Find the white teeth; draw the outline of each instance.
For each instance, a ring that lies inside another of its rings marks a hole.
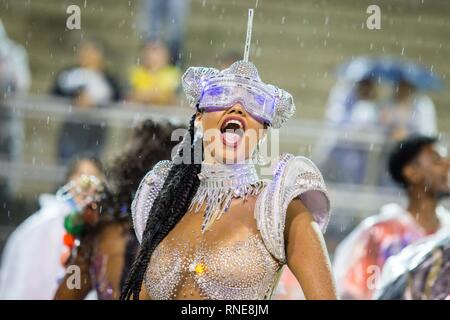
[[[243,127],[243,125],[240,121],[232,119],[233,120],[228,120],[225,124],[226,127],[228,124],[236,124],[240,126],[242,129]]]

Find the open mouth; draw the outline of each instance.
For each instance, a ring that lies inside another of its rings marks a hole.
[[[225,118],[220,129],[222,142],[226,146],[234,148],[238,146],[241,141],[244,134],[245,126],[245,122],[239,117],[235,117],[231,116],[226,118]]]

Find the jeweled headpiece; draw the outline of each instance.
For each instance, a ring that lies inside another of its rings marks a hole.
[[[242,104],[246,110],[256,119],[274,128],[280,128],[284,122],[294,114],[295,108],[292,95],[285,91],[273,85],[262,82],[257,69],[254,64],[248,61],[250,47],[253,16],[253,9],[250,9],[247,30],[247,35],[244,55],[244,59],[234,63],[228,68],[221,71],[214,68],[200,67],[189,67],[182,77],[182,84],[184,91],[191,106],[199,111],[213,111],[226,109],[238,102]]]

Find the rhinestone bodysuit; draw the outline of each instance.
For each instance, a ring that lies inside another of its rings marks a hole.
[[[258,299],[270,299],[276,286],[282,267],[286,262],[284,238],[285,218],[288,205],[294,198],[299,198],[308,209],[323,231],[329,221],[329,202],[325,185],[318,169],[306,158],[286,155],[281,158],[276,167],[273,180],[267,182],[257,194],[251,193],[255,199],[254,206],[249,206],[244,210],[254,210],[255,225],[253,229],[246,229],[235,231],[234,225],[216,241],[214,237],[203,234],[198,223],[198,230],[190,230],[191,225],[178,224],[181,238],[170,233],[157,247],[150,258],[144,280],[146,289],[152,299]],[[158,164],[143,180],[137,192],[132,208],[134,226],[138,240],[142,241],[143,232],[152,205],[163,185],[171,165],[170,160]],[[232,224],[235,217],[226,211],[217,223],[223,225]],[[185,216],[191,217],[197,214],[194,209]],[[229,209],[240,213],[240,206],[233,206],[238,209]],[[196,232],[196,236],[185,236],[191,232]],[[252,220],[253,216],[247,216],[247,220]],[[225,215],[231,219],[225,221]]]
[[[201,298],[208,299],[238,300],[249,299],[263,299],[267,297],[274,283],[275,276],[281,265],[270,254],[265,247],[260,237],[255,234],[242,241],[238,241],[232,244],[217,243],[212,246],[204,242],[197,244],[195,248],[188,245],[179,245],[174,247],[161,243],[152,255],[146,275],[145,282],[148,292],[152,299],[161,300],[183,298],[189,298],[191,292],[196,292]]]

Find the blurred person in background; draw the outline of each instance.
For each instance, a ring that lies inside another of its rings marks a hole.
[[[377,100],[376,81],[371,77],[366,77],[351,84],[346,80],[340,79],[330,93],[325,118],[328,123],[345,128],[346,127],[364,127],[367,125],[376,125],[378,122],[378,109],[376,101]]]
[[[450,226],[450,213],[438,205],[441,200],[449,195],[449,160],[442,156],[437,144],[437,139],[425,136],[412,136],[399,142],[393,149],[389,158],[389,171],[393,179],[405,189],[408,200],[408,204],[406,208],[394,203],[383,206],[379,214],[366,219],[336,248],[334,263],[334,273],[336,277],[338,292],[343,299],[371,299],[374,292],[378,285],[379,277],[385,262],[388,258],[400,252],[404,247],[438,231],[443,227]]]
[[[112,103],[121,100],[121,91],[117,81],[105,70],[104,54],[102,49],[99,44],[93,41],[87,40],[82,42],[78,46],[77,61],[76,65],[60,72],[56,78],[52,90],[53,95],[70,98],[75,108],[82,110],[89,111],[99,107],[107,107]],[[58,155],[61,162],[64,162],[81,152],[89,152],[99,157],[106,141],[106,128],[99,124],[88,124],[88,120],[91,113],[87,112],[85,123],[67,121],[62,124],[58,145]]]
[[[25,220],[10,236],[5,246],[1,262],[0,276],[0,299],[51,299],[58,286],[58,278],[63,276],[64,270],[60,262],[60,256],[64,246],[62,241],[64,233],[63,223],[65,215],[71,212],[72,206],[58,198],[53,194],[43,194],[38,197],[41,209]],[[74,181],[83,176],[95,176],[102,180],[103,174],[102,164],[95,157],[79,156],[68,167],[65,182]]]
[[[21,162],[22,145],[25,130],[19,112],[12,112],[12,109],[6,108],[7,99],[14,96],[27,93],[31,83],[31,79],[26,50],[23,46],[15,42],[9,38],[0,19],[0,160],[8,160],[12,162]],[[7,204],[11,192],[10,187],[7,182],[0,177],[0,206],[7,208]]]
[[[142,47],[140,62],[141,63],[132,68],[129,81],[131,88],[129,99],[137,103],[150,104],[168,105],[176,103],[176,91],[180,84],[181,72],[178,67],[170,64],[169,53],[166,46],[161,42],[148,42]]]
[[[141,26],[144,30],[144,39],[147,41],[163,41],[168,43],[170,63],[176,65],[181,65],[181,54],[183,45],[185,25],[186,18],[189,12],[190,0],[144,0],[141,18]]]
[[[436,110],[432,101],[427,95],[405,79],[401,78],[393,84],[393,95],[391,99],[381,107],[380,116],[380,126],[385,131],[386,137],[386,145],[388,150],[395,142],[399,141],[412,134],[418,134],[430,136],[435,136],[438,134]],[[381,173],[379,177],[379,183],[383,186],[394,186],[395,182],[391,178],[386,170],[380,169]],[[388,155],[385,154],[381,162],[381,166],[385,168]]]
[[[0,19],[0,90],[2,99],[15,94],[26,93],[30,87],[31,81],[31,77],[28,62],[27,54],[25,48],[21,45],[8,38],[8,36],[5,29]]]
[[[386,129],[390,141],[399,141],[412,134],[419,134],[431,136],[435,136],[438,132],[437,127],[437,122],[435,106],[432,101],[427,95],[420,91],[411,83],[404,79],[400,79],[395,85],[392,100],[383,106],[380,116],[381,125]]]
[[[65,263],[66,267],[76,265],[80,267],[82,280],[80,290],[70,290],[68,286],[69,272],[63,279],[54,297],[56,299],[84,299],[92,289],[96,291],[98,299],[105,300],[118,299],[126,276],[138,249],[138,242],[133,231],[130,212],[131,204],[140,182],[145,175],[159,160],[171,157],[171,152],[176,142],[171,139],[172,133],[177,127],[169,123],[156,123],[148,119],[135,128],[127,144],[127,149],[113,161],[112,166],[107,170],[108,182],[111,190],[107,195],[94,209],[94,213],[97,217],[95,223],[80,236],[80,245],[72,248],[69,260]]]
[[[370,77],[366,77],[352,84],[341,78],[331,91],[326,112],[326,122],[331,129],[347,132],[349,136],[356,134],[360,131],[366,131],[370,129],[376,130],[378,123],[378,108],[376,84],[376,80]],[[346,183],[360,184],[364,182],[366,172],[368,153],[366,146],[362,143],[352,141],[348,141],[344,138],[339,138],[334,131],[329,131],[319,143],[314,156],[324,169],[324,175],[328,180]]]

